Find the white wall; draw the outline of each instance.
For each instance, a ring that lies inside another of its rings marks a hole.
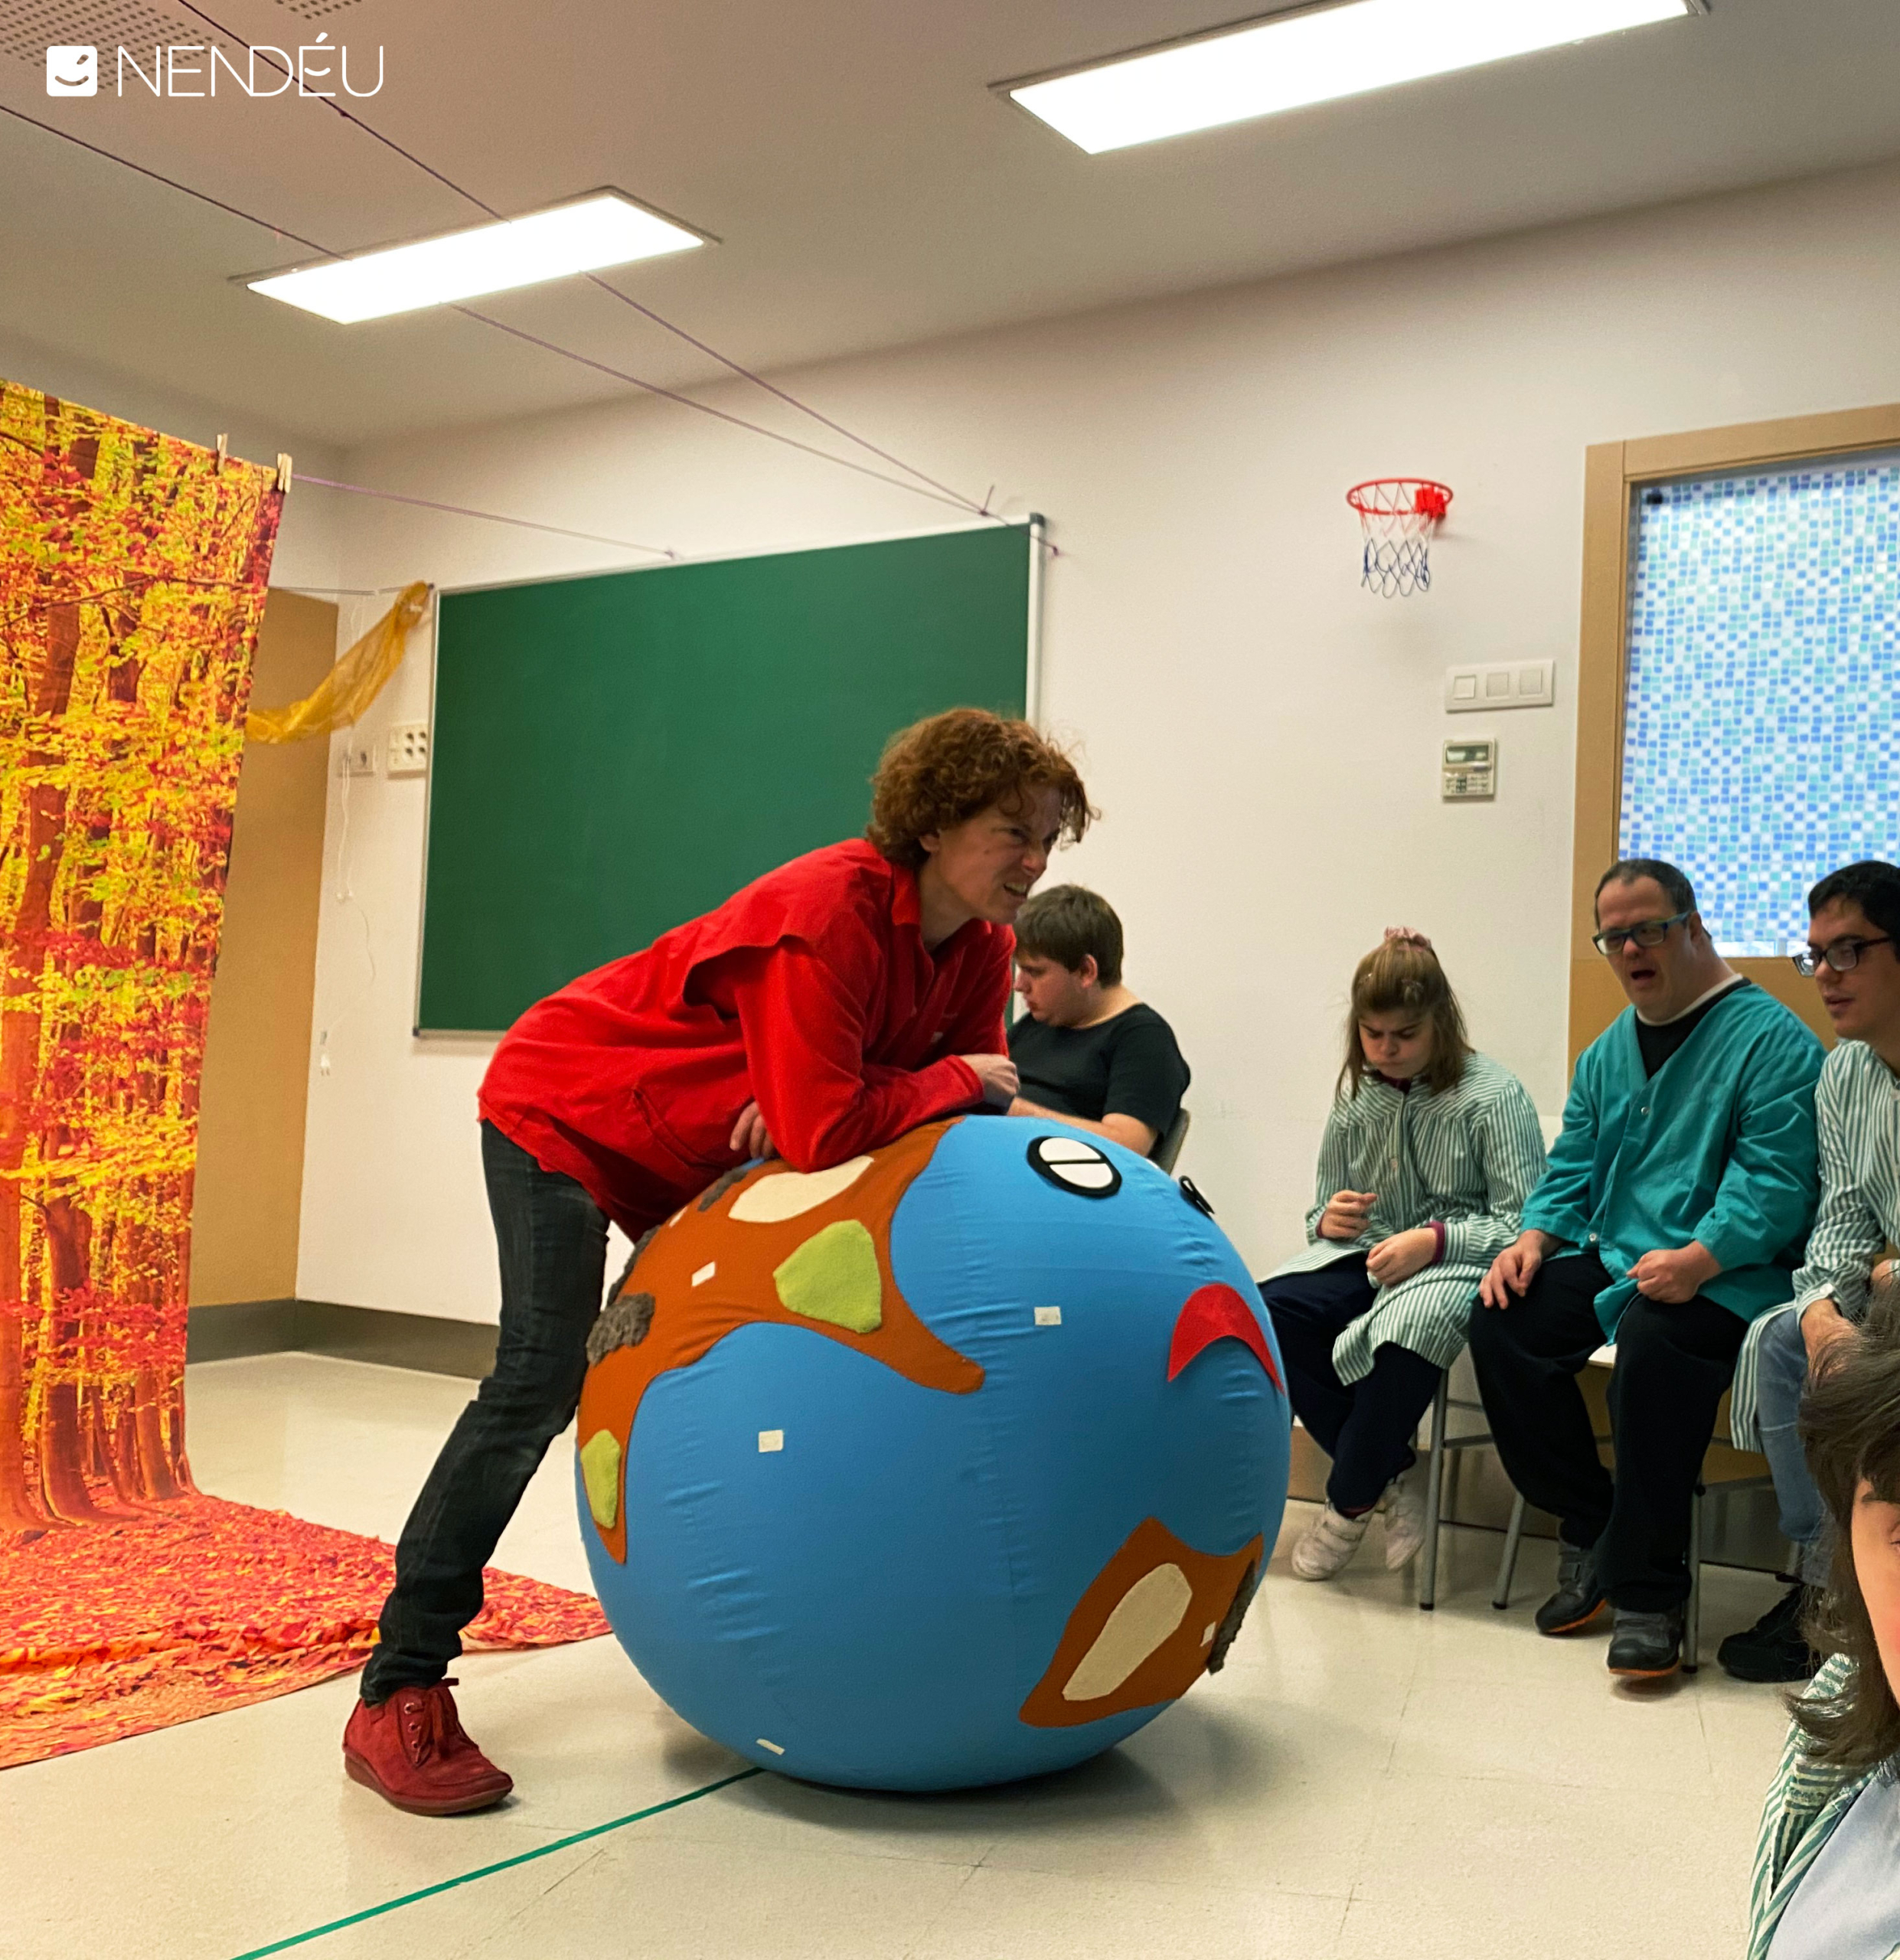
[[[230,435],[229,453],[255,462],[272,464],[280,451],[293,456],[292,495],[286,505],[272,566],[271,585],[332,588],[340,586],[339,557],[342,528],[338,493],[312,489],[300,498],[294,493],[298,469],[340,479],[339,451],[301,441],[283,427],[269,425],[246,412],[228,410],[196,397],[165,389],[24,340],[0,334],[0,375],[11,382],[62,397],[93,409],[190,441],[211,446],[221,431]]]
[[[1081,739],[1102,825],[1052,874],[1098,886],[1128,923],[1130,980],[1174,1020],[1196,1075],[1190,1169],[1258,1270],[1298,1241],[1353,961],[1395,922],[1435,936],[1481,1046],[1520,1072],[1546,1111],[1563,1093],[1575,657],[1584,447],[1594,442],[1900,397],[1900,248],[1891,224],[1900,169],[1882,169],[898,351],[802,374],[792,384],[849,426],[1005,509],[1046,512],[1061,549],[1046,581],[1045,715]],[[334,799],[316,1009],[330,1067],[312,1081],[299,1291],[306,1298],[472,1318],[493,1318],[496,1296],[473,1110],[487,1047],[411,1038],[423,788],[379,779],[354,785],[347,854],[357,903],[336,899],[341,818]],[[932,505],[661,405],[638,400],[352,454],[354,480],[705,554],[851,539],[935,522]],[[346,585],[492,581],[638,561],[621,554],[390,506],[346,513]],[[1409,471],[1443,476],[1458,497],[1428,596],[1385,603],[1359,589],[1356,529],[1342,495],[1359,478]],[[1448,663],[1520,656],[1559,660],[1557,708],[1447,719],[1440,701]],[[1502,738],[1501,792],[1495,806],[1441,805],[1436,767],[1444,738],[1487,732]],[[367,731],[426,712],[427,647],[419,645]]]

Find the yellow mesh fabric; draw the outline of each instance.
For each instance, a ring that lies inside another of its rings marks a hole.
[[[315,690],[302,700],[280,708],[253,710],[245,718],[246,740],[268,743],[284,743],[323,735],[354,724],[371,703],[401,662],[408,634],[426,608],[429,587],[418,581],[403,588],[390,609],[338,661]]]

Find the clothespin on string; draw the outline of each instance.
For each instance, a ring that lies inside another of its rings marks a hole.
[[[292,458],[288,452],[279,452],[276,461],[276,474],[275,488],[280,492],[286,494],[291,486],[292,474]]]
[[[228,433],[220,433],[217,436],[215,445],[217,461],[214,467],[217,473],[221,474],[228,458]]]

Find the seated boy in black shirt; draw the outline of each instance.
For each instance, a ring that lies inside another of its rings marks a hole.
[[[1190,1076],[1167,1022],[1121,984],[1123,933],[1120,920],[1104,899],[1079,887],[1064,884],[1034,895],[1023,906],[1015,922],[1017,988],[1027,1011],[1010,1027],[1010,1050],[1019,1073],[1020,1091],[1008,1113],[1057,1117],[1148,1155],[1173,1125]]]

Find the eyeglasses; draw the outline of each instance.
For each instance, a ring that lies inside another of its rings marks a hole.
[[[1650,949],[1663,944],[1670,928],[1686,920],[1693,915],[1686,910],[1663,920],[1645,921],[1627,929],[1618,929],[1599,932],[1592,936],[1591,942],[1600,953],[1608,958],[1622,952],[1627,942],[1633,940],[1638,947]]]
[[[1865,938],[1846,937],[1836,940],[1818,952],[1811,949],[1791,955],[1794,967],[1804,977],[1813,977],[1824,964],[1835,971],[1843,972],[1855,969],[1862,952],[1868,947],[1894,943],[1889,936]]]

